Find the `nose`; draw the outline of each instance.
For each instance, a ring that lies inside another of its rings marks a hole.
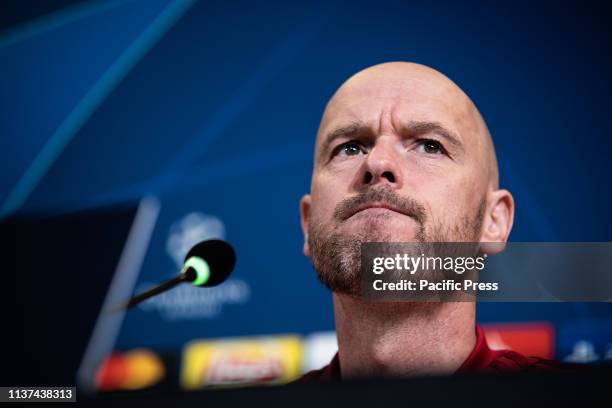
[[[370,151],[367,155],[363,165],[361,181],[363,185],[373,186],[378,183],[387,184],[396,189],[401,187],[402,179],[402,174],[398,155],[395,151],[392,143],[386,143],[377,143]]]

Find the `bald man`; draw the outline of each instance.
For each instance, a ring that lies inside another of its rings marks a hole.
[[[357,73],[340,87],[326,106],[317,135],[310,195],[305,195],[300,202],[301,225],[304,235],[303,253],[310,258],[319,278],[332,292],[339,352],[328,366],[304,375],[303,381],[333,380],[366,377],[400,377],[442,375],[472,371],[511,371],[555,367],[554,362],[532,357],[528,358],[511,351],[493,351],[488,348],[482,332],[475,324],[475,302],[366,302],[360,298],[360,250],[362,242],[494,242],[503,245],[507,240],[513,224],[514,202],[511,193],[499,187],[497,162],[492,140],[484,120],[469,97],[446,76],[430,68],[415,63],[394,62],[374,66]]]

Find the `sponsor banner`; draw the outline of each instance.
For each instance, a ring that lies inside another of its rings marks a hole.
[[[166,377],[166,368],[160,356],[156,353],[148,349],[140,348],[127,351],[115,351],[105,358],[98,369],[95,378],[95,385],[98,390],[103,391],[136,390],[149,388],[158,384]]]
[[[525,322],[523,323],[510,323],[482,325],[489,347],[494,350],[502,350],[506,349],[513,350],[526,356],[536,356],[551,359],[555,357],[555,333],[554,326],[547,322]]]
[[[257,384],[280,384],[289,382],[297,378],[301,374],[302,352],[302,344],[300,338],[296,336],[280,336],[278,337],[260,337],[194,341],[188,344],[184,349],[181,382],[182,388],[191,390],[211,386],[223,386]]]
[[[597,319],[579,319],[566,321],[561,326],[559,333],[559,358],[566,362],[590,364],[612,364],[612,319],[601,318]]]
[[[304,373],[312,370],[319,369],[330,363],[330,362],[338,350],[337,338],[335,331],[331,331],[327,332],[321,332],[313,333],[305,338],[304,343],[304,355],[302,367],[302,372]]]

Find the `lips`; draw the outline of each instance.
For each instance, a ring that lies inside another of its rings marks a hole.
[[[355,209],[355,211],[352,211],[348,218],[349,218],[356,214],[365,210],[372,209],[382,209],[391,211],[396,212],[403,215],[408,215],[396,207],[392,205],[385,203],[368,203]]]

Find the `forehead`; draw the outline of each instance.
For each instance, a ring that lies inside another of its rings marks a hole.
[[[473,105],[469,99],[456,85],[446,78],[433,75],[416,75],[411,76],[403,75],[367,75],[353,77],[340,88],[328,103],[322,119],[317,140],[317,149],[325,136],[338,127],[354,122],[361,122],[379,131],[380,124],[387,120],[390,125],[397,129],[401,128],[402,122],[415,121],[427,121],[439,123],[465,138],[476,131]]]

